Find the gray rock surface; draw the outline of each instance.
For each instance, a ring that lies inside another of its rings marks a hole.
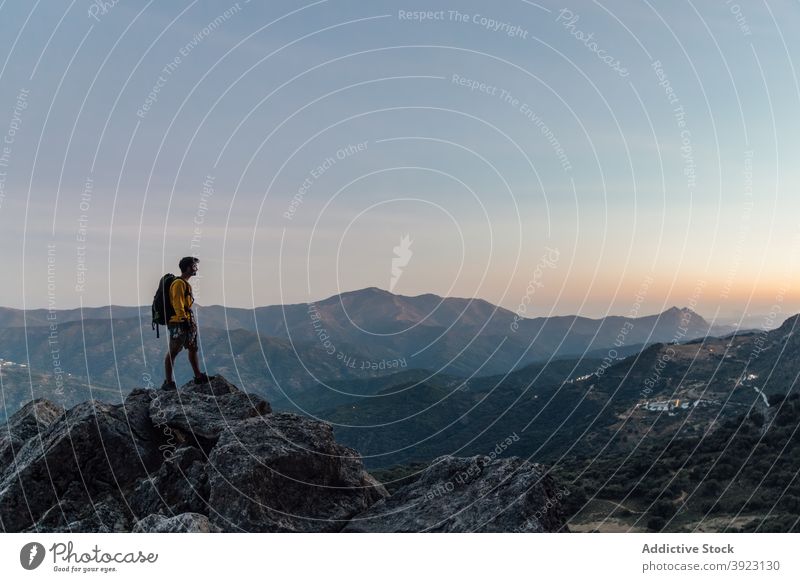
[[[93,499],[90,503],[87,496],[66,495],[62,503],[54,506],[49,510],[34,524],[23,531],[30,533],[39,532],[91,532],[114,533],[128,532],[130,528],[129,512],[123,501],[113,494],[108,494],[101,499]]]
[[[137,522],[133,529],[133,533],[217,533],[221,530],[210,524],[208,516],[196,513],[185,513],[172,517],[168,517],[157,514],[152,514]]]
[[[359,453],[335,442],[330,424],[287,413],[281,413],[262,418],[253,418],[238,423],[222,434],[210,457],[210,463],[215,469],[210,475],[210,504],[216,511],[210,520],[223,529],[239,528],[243,531],[281,531],[324,532],[341,530],[349,518],[388,495],[384,487],[364,472]]]
[[[138,482],[128,499],[139,515],[194,513],[208,514],[208,505],[209,489],[208,491],[207,456],[203,451],[195,447],[185,446],[172,453],[170,448],[164,448],[165,462],[154,473]]]
[[[495,459],[485,456],[462,458],[444,456],[435,460],[417,479],[353,518],[343,530],[348,532],[556,532],[565,526],[565,519],[561,512],[561,499],[569,492],[559,489],[553,478],[545,474],[544,467],[515,457]]]
[[[271,407],[263,398],[240,391],[221,378],[215,377],[210,384],[212,393],[203,392],[201,387],[191,384],[184,391],[158,392],[158,397],[151,400],[149,411],[150,421],[157,427],[165,425],[170,428],[178,442],[194,444],[207,451],[213,447],[222,431],[226,430],[231,424],[246,418],[258,417],[271,413]]]
[[[67,411],[43,399],[30,402],[0,429],[0,531],[9,532],[458,532],[549,532],[562,530],[561,497],[565,494],[541,466],[516,458],[438,458],[416,479],[390,497],[384,487],[365,471],[359,453],[336,442],[331,424],[290,413],[271,413],[270,405],[258,396],[246,394],[219,376],[204,384],[187,383],[176,392],[135,388],[120,405],[90,400]]]
[[[48,514],[48,524],[54,531],[82,517],[83,511],[95,499],[101,499],[108,494],[129,486],[155,468],[155,454],[129,425],[121,405],[114,406],[93,400],[75,406],[38,435],[27,440],[16,455],[16,463],[6,466],[0,474],[0,518],[6,531],[23,531]]]
[[[14,443],[16,463],[0,464],[0,530],[10,532],[46,532],[131,531],[136,527],[143,531],[335,531],[342,528],[349,517],[387,495],[385,489],[364,471],[359,453],[335,443],[330,425],[292,414],[271,415],[269,404],[258,396],[246,394],[219,376],[202,385],[187,384],[175,392],[135,388],[119,406],[91,400],[64,412],[45,400],[29,403],[0,428],[0,434],[8,435],[4,451]]]
[[[0,432],[0,468],[12,463],[16,455],[26,441],[40,434],[52,424],[60,416],[64,413],[64,408],[44,399],[37,399],[28,403],[9,418],[7,424]]]

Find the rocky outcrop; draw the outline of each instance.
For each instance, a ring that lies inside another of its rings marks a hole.
[[[36,399],[27,404],[14,414],[0,433],[0,467],[5,467],[12,463],[17,453],[27,441],[40,433],[65,412],[63,408],[44,399]]]
[[[563,525],[557,487],[542,467],[515,458],[505,459],[440,457],[414,481],[390,497],[384,487],[365,471],[359,453],[336,442],[330,424],[290,413],[272,413],[269,403],[255,395],[247,394],[219,376],[202,385],[188,384],[173,392],[136,388],[118,406],[91,400],[66,411],[45,400],[35,400],[18,411],[0,431],[0,530],[8,532],[253,532],[558,531]]]
[[[91,400],[64,412],[46,401],[34,401],[16,413],[0,431],[7,437],[1,450],[11,449],[10,460],[0,465],[0,528],[6,532],[156,531],[339,531],[351,517],[389,494],[364,471],[358,452],[335,443],[330,424],[290,414],[271,414],[269,404],[258,396],[246,394],[219,376],[200,386],[190,383],[173,392],[135,388],[119,406]]]
[[[261,397],[243,392],[220,376],[208,383],[200,385],[189,383],[179,391],[156,391],[157,398],[153,398],[149,407],[149,419],[157,429],[169,439],[173,438],[175,445],[193,445],[207,452],[211,450],[221,434],[237,422],[245,419],[261,417],[272,412],[270,405]]]
[[[272,416],[267,427],[255,419],[240,422],[222,435],[210,458],[210,463],[215,469],[210,475],[210,506],[216,509],[211,521],[226,530],[329,532],[341,530],[350,518],[389,494],[384,487],[363,470],[359,453],[334,442],[331,425],[292,414],[283,413]]]
[[[221,530],[210,523],[208,517],[204,515],[195,513],[184,513],[173,517],[166,517],[162,515],[152,514],[136,523],[133,529],[133,533],[219,533]]]
[[[130,485],[157,466],[157,453],[130,423],[125,408],[92,400],[72,408],[36,436],[28,439],[15,456],[15,460],[0,474],[0,518],[5,531],[21,531],[30,529],[44,531],[63,531],[70,521],[79,521],[90,517],[83,514],[85,509],[103,500],[109,495]]]
[[[485,456],[462,458],[446,456],[437,459],[412,483],[395,492],[391,497],[381,500],[366,511],[352,518],[344,532],[545,532],[567,531],[559,500],[569,491],[559,490],[554,479],[546,474],[543,467],[515,457],[496,459]]]

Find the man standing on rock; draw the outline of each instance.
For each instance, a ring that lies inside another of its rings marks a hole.
[[[195,257],[184,257],[178,262],[181,273],[180,277],[176,277],[169,287],[169,296],[174,313],[167,323],[170,338],[169,345],[169,350],[165,358],[165,380],[162,386],[163,390],[177,390],[173,375],[173,367],[174,361],[180,351],[185,347],[188,353],[188,358],[195,376],[194,380],[197,385],[209,381],[209,377],[204,373],[200,371],[198,356],[197,335],[197,327],[195,318],[191,308],[193,304],[192,288],[188,279],[197,274],[199,259]]]

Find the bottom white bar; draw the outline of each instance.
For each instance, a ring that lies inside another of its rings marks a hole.
[[[413,576],[420,582],[437,578],[460,581],[518,579],[527,580],[584,576],[593,580],[700,580],[798,580],[797,534],[624,534],[38,534],[0,534],[0,570],[6,580],[112,580],[119,581],[151,579],[216,580],[222,577],[253,575],[265,580],[306,580],[318,578],[327,582],[360,580],[406,581]]]

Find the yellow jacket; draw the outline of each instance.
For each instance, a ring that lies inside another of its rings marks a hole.
[[[178,323],[192,320],[192,315],[191,308],[193,304],[193,298],[191,285],[186,281],[179,277],[172,282],[169,290],[171,302],[175,313],[170,319],[168,323]]]

